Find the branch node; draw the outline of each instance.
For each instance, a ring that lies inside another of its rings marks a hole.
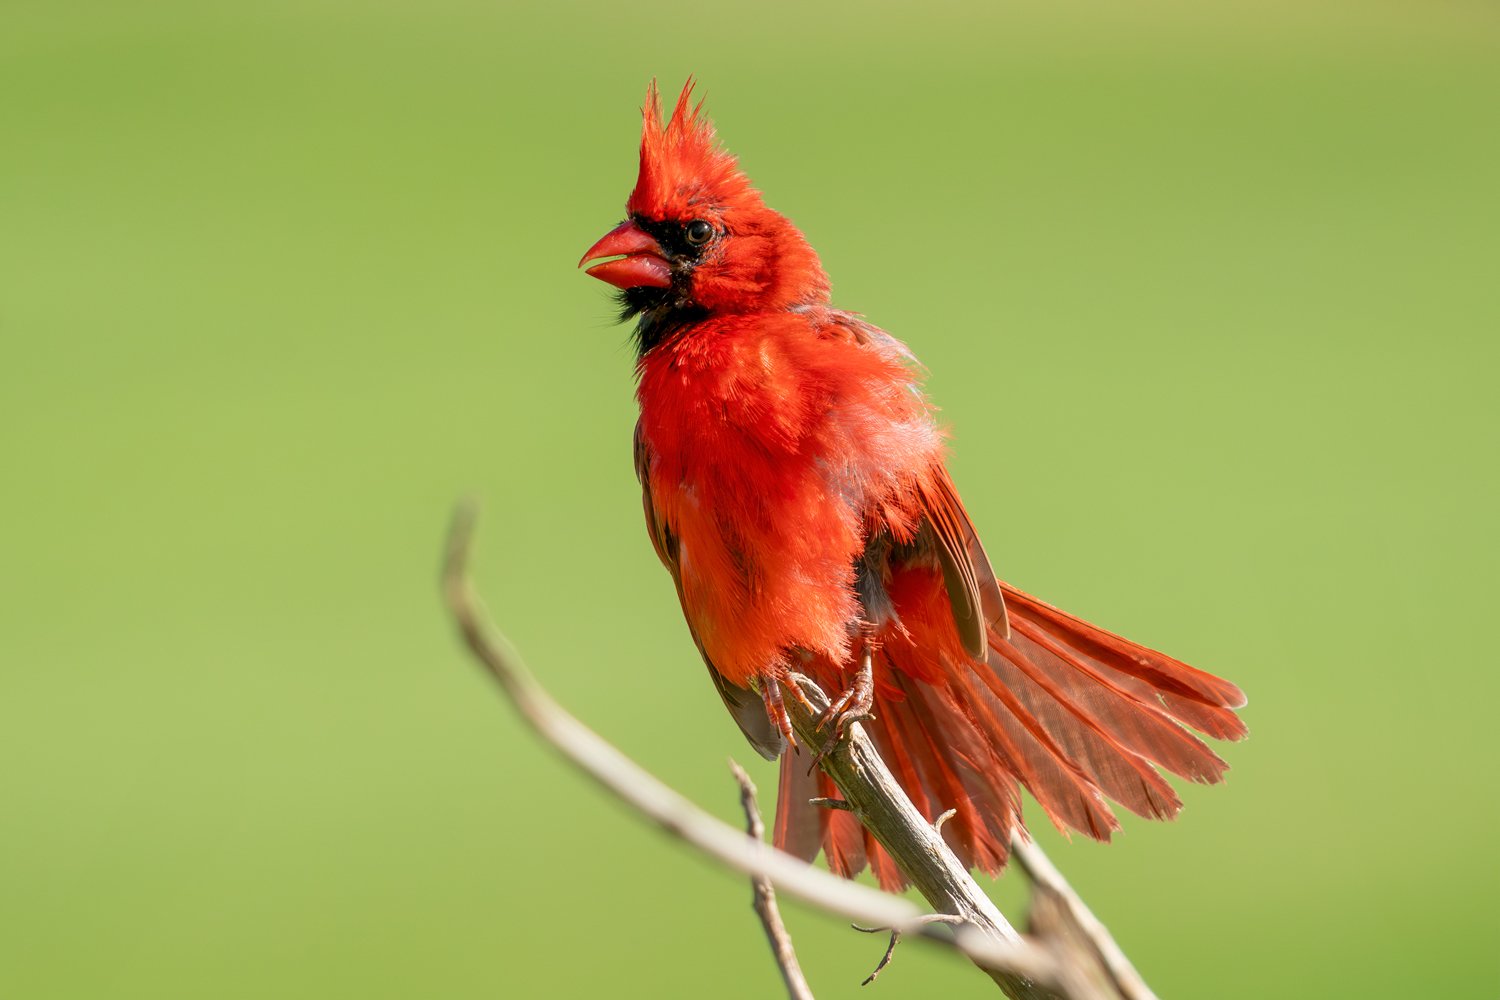
[[[852,811],[854,807],[845,800],[828,797],[816,797],[808,800],[809,804],[833,810],[839,810]]]

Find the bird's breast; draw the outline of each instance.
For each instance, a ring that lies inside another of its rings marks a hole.
[[[941,439],[902,368],[898,382],[843,378],[837,359],[789,346],[774,330],[722,331],[642,364],[640,391],[642,436],[652,457],[645,478],[655,508],[677,541],[684,610],[716,668],[736,684],[777,670],[794,647],[842,660],[848,655],[850,630],[860,617],[855,570],[875,520],[901,516],[903,483],[941,451]]]

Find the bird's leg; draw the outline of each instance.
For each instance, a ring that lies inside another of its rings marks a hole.
[[[851,683],[829,707],[819,720],[818,729],[832,724],[832,731],[826,741],[815,756],[813,762],[814,767],[826,756],[843,737],[852,723],[872,718],[874,685],[873,680],[873,655],[876,645],[873,639],[865,638],[862,643],[859,667]]]
[[[818,722],[819,730],[833,722],[835,738],[841,737],[849,724],[873,717],[871,711],[873,704],[873,656],[876,646],[875,640],[867,636],[861,639],[860,662],[853,681],[823,713]]]
[[[794,750],[799,750],[791,722],[784,703],[780,681],[769,677],[762,680],[761,689],[767,713],[772,722],[780,731],[788,747]]]

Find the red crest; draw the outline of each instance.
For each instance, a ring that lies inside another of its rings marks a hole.
[[[738,166],[737,159],[718,145],[713,124],[703,114],[703,104],[690,102],[695,83],[690,77],[682,90],[669,121],[662,125],[660,96],[654,79],[649,86],[643,111],[643,123],[638,180],[627,202],[628,213],[654,219],[690,217],[707,208],[725,208],[761,200]]]

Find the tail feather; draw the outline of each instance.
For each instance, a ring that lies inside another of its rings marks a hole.
[[[867,853],[869,857],[871,870],[875,875],[880,886],[888,891],[897,892],[903,891],[907,882],[906,878],[889,854],[875,842],[873,837],[867,833]]]
[[[809,806],[819,810],[824,831],[824,850],[831,870],[836,874],[851,878],[863,871],[867,863],[866,837],[867,832],[852,812],[840,809],[831,809]],[[819,796],[837,799],[838,793],[832,781],[826,775],[818,773]],[[796,761],[791,766],[801,766]],[[784,758],[783,767],[787,766]]]
[[[867,730],[881,756],[902,788],[906,790],[915,807],[925,816],[935,814],[926,792],[928,778],[919,771],[914,752],[918,746],[917,738],[905,732],[908,715],[904,707],[885,704],[882,699],[876,698],[880,703],[876,711],[876,719],[889,719],[889,725],[870,725]]]
[[[809,771],[806,766],[799,766],[796,755],[784,753],[780,765],[776,810],[773,826],[773,842],[781,849],[809,862],[815,858],[823,844],[824,836],[820,815],[824,811],[809,804],[810,800],[819,794],[819,776]]]
[[[1008,772],[995,766],[995,755],[989,752],[981,734],[955,708],[950,696],[938,689],[911,684],[908,700],[901,704],[910,708],[901,718],[923,770],[937,775],[937,780],[928,783],[929,809],[923,813],[930,822],[950,808],[956,813],[945,827],[951,847],[968,863],[996,873],[1004,865],[1008,847],[1008,830],[1019,818],[1019,792]],[[941,720],[964,719],[964,723],[943,724]],[[939,708],[932,701],[947,702]]]
[[[1169,819],[1182,808],[1181,798],[1157,767],[1193,782],[1221,781],[1228,765],[1188,728],[1218,739],[1241,739],[1247,731],[1235,712],[1246,700],[1237,686],[1098,628],[1002,583],[1011,630],[1008,639],[991,627],[985,660],[969,657],[933,595],[943,595],[943,581],[933,568],[930,582],[918,587],[914,567],[890,587],[900,621],[883,636],[885,654],[878,660],[874,719],[864,725],[893,774],[929,822],[950,808],[956,812],[943,829],[945,839],[965,864],[996,875],[1006,862],[1011,831],[1021,826],[1020,786],[1025,787],[1056,826],[1106,841],[1120,825],[1109,801],[1147,818]],[[807,765],[784,755],[776,827],[776,844],[806,858],[822,847],[834,872],[851,876],[869,865],[884,888],[900,890],[907,880],[849,813],[810,806],[810,788],[836,795],[827,777],[797,779]],[[824,664],[817,678],[827,687],[839,674]]]
[[[1012,769],[1006,766],[988,738],[963,710],[950,691],[932,694],[933,699],[941,698],[947,716],[957,715],[966,721],[957,729],[957,739],[936,741],[940,752],[950,754],[952,767],[971,800],[953,818],[960,823],[955,831],[972,830],[969,849],[958,852],[972,864],[995,874],[1002,869],[1007,857],[1010,831],[1020,824],[1022,805],[1021,786]],[[934,803],[933,812],[938,816],[954,803]],[[937,710],[928,702],[926,718],[931,720]]]
[[[1123,686],[1087,658],[1074,656],[1027,620],[1019,617],[1010,646],[1010,655],[1000,654],[1045,689],[1056,705],[1097,730],[1106,739],[1137,760],[1144,758],[1185,779],[1206,783],[1218,781],[1228,765],[1169,714],[1160,700],[1152,696],[1151,689],[1132,691]]]
[[[1006,601],[1022,605],[1022,615],[1081,653],[1149,684],[1160,697],[1181,699],[1219,710],[1219,717],[1228,723],[1227,729],[1243,736],[1246,731],[1242,721],[1235,717],[1232,710],[1244,707],[1247,701],[1243,692],[1234,684],[1104,630],[1009,586],[1001,584]]]
[[[1066,752],[1011,688],[999,681],[994,672],[976,664],[970,674],[984,683],[982,688],[970,683],[962,673],[957,680],[971,710],[975,710],[980,727],[1050,818],[1061,829],[1074,828],[1105,841],[1119,825],[1090,776]]]
[[[1028,649],[1022,634],[1023,622],[1016,621],[1011,642],[995,639],[984,676],[988,683],[1007,688],[1041,720],[1063,746],[1063,751],[1087,777],[1088,785],[1137,814],[1149,818],[1170,818],[1180,809],[1181,801],[1168,783],[1137,750],[1131,731],[1136,722],[1130,708],[1101,704],[1099,697],[1067,690],[1066,679],[1057,677],[1056,663],[1047,663],[1042,650]],[[1071,827],[1096,835],[1074,822]]]

